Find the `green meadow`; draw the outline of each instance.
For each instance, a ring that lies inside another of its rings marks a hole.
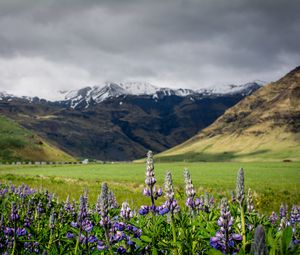
[[[235,190],[236,173],[239,168],[243,167],[245,171],[245,181],[246,189],[251,188],[254,194],[254,201],[257,209],[261,212],[269,213],[273,210],[278,210],[281,202],[291,205],[300,203],[300,162],[281,162],[273,163],[245,162],[241,163],[235,162],[198,163],[184,162],[176,162],[171,163],[159,163],[155,164],[155,172],[157,180],[157,187],[163,187],[164,176],[167,170],[172,172],[174,182],[176,189],[176,196],[182,204],[185,198],[184,189],[183,170],[185,167],[189,169],[198,197],[206,192],[213,194],[218,202],[222,196],[226,196],[230,199],[231,192]],[[68,165],[49,165],[41,166],[29,165],[25,166],[7,165],[0,165],[0,182],[5,183],[11,182],[16,185],[24,183],[38,189],[47,189],[57,195],[58,199],[64,200],[69,194],[71,198],[78,199],[81,193],[87,188],[89,192],[89,198],[91,202],[96,201],[100,188],[101,182],[107,182],[109,186],[114,192],[119,203],[126,200],[133,206],[138,206],[149,202],[147,198],[142,195],[142,191],[144,186],[145,168],[145,164],[141,163],[116,163],[110,164]],[[164,202],[161,197],[157,204]]]

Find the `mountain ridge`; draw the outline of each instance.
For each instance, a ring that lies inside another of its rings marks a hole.
[[[217,155],[214,159],[221,158],[229,160],[240,159],[251,160],[250,154],[254,159],[265,160],[271,159],[274,160],[300,160],[300,140],[300,67],[297,67],[277,81],[268,84],[253,93],[229,109],[212,124],[184,143],[162,153],[157,157],[165,160],[183,157],[184,154],[187,159],[193,157],[193,160],[205,160],[205,155],[210,158],[213,154]]]
[[[208,87],[200,89],[182,89],[184,88],[173,89],[166,87],[158,87],[146,82],[129,82],[121,83],[107,82],[101,86],[89,86],[81,88],[77,90],[59,91],[59,100],[48,100],[34,96],[26,96],[18,97],[4,92],[0,92],[0,100],[16,98],[22,98],[30,101],[37,100],[44,100],[60,104],[74,109],[78,106],[87,108],[91,105],[98,104],[110,98],[117,98],[121,96],[147,96],[152,97],[153,100],[158,100],[166,96],[174,96],[185,97],[189,96],[194,97],[229,95],[238,94],[246,95],[250,94],[257,89],[263,86],[263,83],[257,82],[251,82],[240,85],[235,85],[231,84],[225,85],[221,88]]]

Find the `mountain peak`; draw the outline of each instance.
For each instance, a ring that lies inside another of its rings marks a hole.
[[[298,66],[292,70],[288,73],[281,79],[283,79],[287,77],[290,77],[296,75],[300,73],[300,66]]]
[[[97,85],[92,87],[87,87],[77,90],[72,90],[68,92],[64,92],[64,102],[68,102],[71,108],[75,108],[80,105],[86,108],[92,103],[99,103],[104,101],[110,98],[116,98],[120,96],[124,96],[129,95],[138,96],[143,95],[150,96],[155,100],[163,98],[167,96],[177,96],[181,97],[192,96],[208,96],[228,94],[238,94],[247,95],[251,93],[261,87],[261,85],[255,82],[245,84],[241,85],[228,85],[221,88],[208,88],[196,90],[179,88],[179,89],[164,88],[158,87],[150,83],[146,82],[124,82],[120,83],[110,82],[104,82],[106,83],[102,86]]]
[[[5,91],[0,91],[0,100],[3,100],[5,98],[10,98],[14,96],[10,94],[9,94]]]

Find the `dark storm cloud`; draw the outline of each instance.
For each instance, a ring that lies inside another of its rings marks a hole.
[[[300,20],[299,16],[300,4],[299,0],[246,0],[180,0],[93,0],[44,0],[40,1],[32,0],[1,0],[0,8],[0,89],[28,94],[35,90],[37,84],[41,88],[39,92],[42,96],[49,96],[49,91],[71,88],[100,83],[106,80],[145,80],[160,85],[176,86],[197,88],[205,85],[248,82],[255,79],[268,80],[275,80],[295,66],[299,65],[300,53]]]

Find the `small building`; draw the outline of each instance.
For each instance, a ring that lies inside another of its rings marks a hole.
[[[88,159],[84,159],[82,162],[82,164],[88,164],[89,162],[89,160]]]

